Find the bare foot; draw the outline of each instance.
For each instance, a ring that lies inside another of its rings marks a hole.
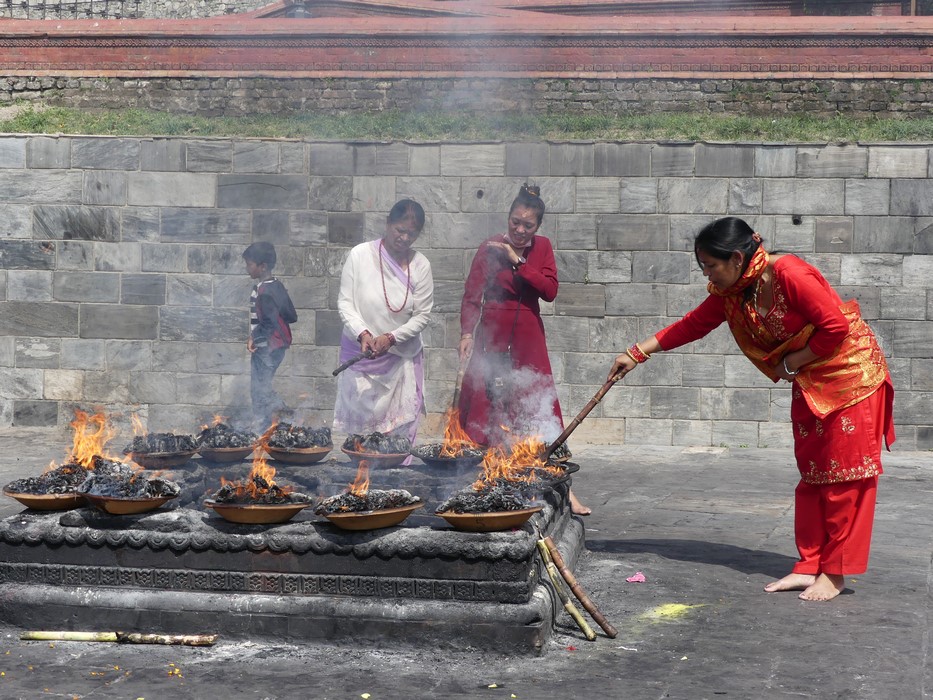
[[[569,491],[569,495],[571,506],[571,510],[573,514],[581,516],[587,516],[592,513],[592,509],[582,504],[572,491]]]
[[[805,589],[798,597],[803,600],[812,601],[828,601],[838,596],[845,589],[844,577],[841,575],[831,575],[823,573],[818,576],[813,584]]]
[[[804,590],[815,584],[817,578],[815,575],[805,574],[791,573],[779,580],[771,582],[764,587],[765,592],[774,592],[796,590]]]

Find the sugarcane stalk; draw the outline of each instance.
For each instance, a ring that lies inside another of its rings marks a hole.
[[[216,641],[219,635],[172,635],[116,632],[118,643],[135,644],[151,644],[197,646],[212,646]]]
[[[609,638],[615,638],[619,633],[588,596],[576,579],[574,575],[566,565],[556,545],[549,535],[543,540],[556,567],[576,597],[594,620],[605,632]]]
[[[557,595],[567,612],[583,632],[588,641],[594,641],[596,638],[596,634],[570,599],[563,586],[559,575],[546,544],[542,538],[537,541],[537,546],[542,556],[548,576]]]
[[[137,644],[152,644],[198,646],[210,646],[214,644],[219,635],[176,635],[112,632],[51,631],[28,631],[21,634],[20,639],[34,641],[63,641],[96,642]]]
[[[619,380],[618,376],[608,379],[597,393],[593,396],[587,404],[560,435],[547,449],[543,455],[542,460],[546,462],[551,456],[557,448],[561,446],[569,437],[572,432],[577,428],[584,419],[602,399],[612,386]]]
[[[117,642],[117,633],[113,632],[90,632],[68,631],[26,631],[21,634],[20,639],[34,641],[68,641],[91,642]]]

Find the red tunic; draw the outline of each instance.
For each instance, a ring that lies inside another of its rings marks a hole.
[[[797,462],[803,481],[814,485],[845,482],[876,476],[882,473],[880,457],[882,441],[893,444],[893,388],[883,355],[869,327],[860,319],[855,302],[844,303],[815,267],[789,254],[776,260],[772,266],[774,306],[762,318],[750,303],[742,306],[740,318],[728,318],[724,296],[711,295],[681,320],[655,334],[663,349],[669,350],[703,337],[727,319],[743,351],[765,373],[777,382],[773,367],[792,346],[795,338],[802,338],[820,358],[802,368],[793,385],[791,410]]]
[[[557,269],[551,242],[545,237],[536,234],[524,252],[526,263],[514,270],[503,255],[488,247],[488,241],[505,239],[501,234],[481,244],[473,260],[466,282],[461,307],[461,332],[474,334],[474,349],[465,373],[459,404],[461,425],[475,442],[485,445],[503,444],[507,433],[520,436],[539,436],[546,441],[556,438],[563,429],[560,407],[549,360],[539,300],[553,301],[558,291]],[[491,353],[509,352],[512,370],[503,400],[487,391],[487,359]]]

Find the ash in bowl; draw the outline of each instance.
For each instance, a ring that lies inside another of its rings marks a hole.
[[[167,497],[176,497],[181,489],[177,483],[158,477],[147,477],[144,472],[138,471],[127,464],[95,456],[93,470],[78,489],[78,493],[111,498],[132,499]]]
[[[313,499],[309,495],[293,492],[289,487],[283,488],[268,481],[260,475],[253,475],[246,483],[238,482],[226,483],[211,497],[216,503],[231,505],[268,505],[301,504],[310,503]]]
[[[128,454],[134,453],[145,454],[171,454],[193,452],[198,449],[198,445],[193,436],[189,435],[178,435],[171,433],[149,433],[136,436],[130,444],[124,448],[123,453]]]
[[[411,450],[412,454],[420,458],[424,457],[441,460],[445,459],[456,460],[482,460],[487,452],[483,449],[478,447],[463,446],[458,449],[454,456],[450,457],[440,454],[443,448],[443,443],[434,443],[432,444],[424,444],[416,447]]]
[[[332,447],[332,436],[330,427],[312,428],[290,424],[286,422],[278,423],[268,439],[268,445],[273,448],[284,449],[302,449],[314,447]]]
[[[488,513],[523,510],[533,506],[524,492],[514,486],[497,481],[487,485],[478,491],[471,488],[464,489],[456,493],[438,506],[436,513]]]
[[[408,454],[412,447],[411,442],[407,437],[399,436],[394,436],[379,432],[374,432],[368,435],[350,434],[343,443],[343,449],[351,452],[381,454]]]
[[[357,512],[365,512],[383,510],[411,505],[421,502],[420,498],[403,489],[393,489],[389,490],[370,490],[367,494],[360,496],[347,492],[325,499],[314,509],[315,514],[322,515]]]
[[[9,492],[14,493],[37,495],[66,494],[75,493],[77,489],[85,480],[89,472],[82,465],[75,463],[69,463],[45,472],[38,476],[19,479],[9,483],[6,488]]]
[[[238,430],[224,423],[219,423],[202,430],[197,437],[196,442],[199,447],[212,449],[239,448],[251,447],[258,441],[259,437],[256,433]]]

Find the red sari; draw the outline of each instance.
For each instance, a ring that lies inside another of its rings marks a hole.
[[[510,436],[538,436],[546,440],[555,439],[564,428],[549,359],[539,301],[553,301],[558,291],[557,267],[550,240],[537,234],[524,252],[526,263],[514,270],[505,257],[488,247],[488,242],[505,240],[501,234],[481,244],[473,260],[465,285],[461,306],[461,333],[474,333],[474,350],[466,369],[459,404],[461,424],[472,440],[483,445],[505,444]],[[493,371],[489,366],[494,354],[505,353],[511,368],[503,397],[488,387]]]
[[[893,389],[885,358],[869,326],[861,319],[856,301],[843,302],[817,269],[792,255],[782,256],[772,266],[773,307],[762,317],[753,303],[745,300],[744,289],[757,282],[768,263],[768,254],[760,247],[742,278],[729,290],[721,291],[710,284],[710,296],[682,319],[655,335],[665,351],[703,337],[726,320],[743,354],[776,383],[780,378],[775,370],[786,354],[807,346],[820,358],[801,367],[793,382],[791,409],[796,459],[801,478],[795,493],[795,538],[800,557],[792,571],[801,574],[860,574],[867,569],[878,477],[883,472],[880,458],[883,440],[889,446],[894,442]]]

